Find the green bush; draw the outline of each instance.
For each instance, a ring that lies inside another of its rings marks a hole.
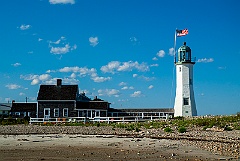
[[[185,127],[179,127],[178,130],[179,133],[183,133],[187,131]]]
[[[224,128],[225,131],[232,131],[234,129],[230,128],[232,127],[226,126]]]
[[[173,130],[169,127],[167,127],[163,130],[166,132],[167,132],[171,133],[172,131]]]

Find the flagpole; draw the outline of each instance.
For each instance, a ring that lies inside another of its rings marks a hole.
[[[174,64],[176,61],[176,32],[177,28],[175,31],[174,40]]]
[[[172,106],[172,99],[173,91],[174,77],[174,71],[175,67],[173,64],[172,77],[172,82],[171,87],[172,85],[171,90],[170,105],[171,108]],[[177,28],[175,31],[174,40],[174,50],[173,48],[174,52],[173,50],[174,54],[174,63],[176,63],[176,32]]]

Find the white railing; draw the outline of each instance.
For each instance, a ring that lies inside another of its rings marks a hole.
[[[165,116],[143,116],[145,117],[139,116],[134,116],[116,117],[96,117],[92,118],[82,117],[78,117],[60,118],[30,118],[30,124],[35,123],[45,123],[49,122],[54,123],[74,122],[85,122],[83,123],[90,122],[105,122],[110,123],[115,122],[119,122],[123,123],[128,122],[142,122],[152,120],[150,121],[157,120],[165,120],[169,118],[169,116],[167,115]]]

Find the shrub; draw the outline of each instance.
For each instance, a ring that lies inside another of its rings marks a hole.
[[[167,132],[171,133],[172,131],[173,130],[169,127],[167,127],[163,130],[166,132]]]
[[[139,132],[140,130],[137,126],[135,129],[136,132]]]
[[[178,130],[179,133],[183,133],[186,132],[186,128],[184,127],[179,127]]]
[[[229,126],[225,126],[224,129],[226,131],[232,131],[233,129]]]

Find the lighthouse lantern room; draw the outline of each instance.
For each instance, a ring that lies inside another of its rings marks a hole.
[[[193,66],[195,63],[195,61],[192,61],[191,50],[186,44],[186,42],[184,42],[183,46],[182,46],[178,49],[178,53],[175,58],[176,74],[176,92],[174,108],[174,116],[181,116],[185,117],[190,116],[196,116],[197,114],[196,106],[195,102],[193,86]]]

